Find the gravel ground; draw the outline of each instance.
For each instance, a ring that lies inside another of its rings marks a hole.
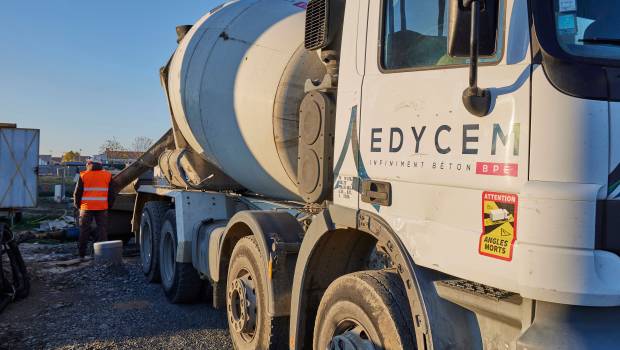
[[[227,328],[225,314],[212,308],[207,301],[191,305],[175,305],[168,303],[159,284],[148,284],[143,276],[138,258],[130,248],[125,250],[126,255],[123,267],[97,266],[90,262],[77,263],[73,260],[76,247],[75,243],[53,245],[21,244],[20,248],[31,273],[32,289],[29,298],[9,305],[0,315],[0,349],[224,349],[232,348]]]

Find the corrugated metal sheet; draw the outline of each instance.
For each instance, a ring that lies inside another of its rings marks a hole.
[[[37,204],[37,172],[39,152],[39,130],[29,129],[5,128],[0,128],[0,208],[18,208],[35,207]]]

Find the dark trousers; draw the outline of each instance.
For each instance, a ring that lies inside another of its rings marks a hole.
[[[96,235],[94,240],[98,242],[107,240],[108,215],[107,210],[95,210],[85,211],[80,211],[79,222],[80,233],[79,240],[79,253],[80,257],[84,257],[86,254],[86,250],[89,238],[92,233],[92,229],[91,227],[93,220],[96,224]]]

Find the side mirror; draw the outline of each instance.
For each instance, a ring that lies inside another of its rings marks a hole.
[[[472,0],[450,0],[449,16],[448,55],[455,57],[471,57],[470,45],[472,22],[472,13],[471,8]],[[491,57],[496,54],[497,46],[498,18],[499,0],[478,0],[480,9],[480,13],[478,17],[479,25],[479,31],[478,40],[479,48],[478,55],[484,57]]]
[[[480,56],[493,56],[496,52],[499,0],[450,0],[450,11],[448,41],[448,55],[455,57],[470,57],[470,69],[469,86],[463,93],[463,102],[468,112],[481,117],[489,114],[491,106],[491,97],[488,90],[479,88],[477,84],[478,60]]]

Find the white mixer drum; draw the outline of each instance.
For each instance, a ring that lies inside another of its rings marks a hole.
[[[307,79],[321,79],[326,72],[316,53],[305,51],[303,47],[305,12],[303,2],[280,0],[242,0],[230,2],[215,9],[198,21],[183,39],[173,57],[169,68],[168,83],[170,103],[177,126],[193,150],[245,187],[257,193],[283,199],[299,199],[297,188],[298,109],[304,94],[303,88]]]

